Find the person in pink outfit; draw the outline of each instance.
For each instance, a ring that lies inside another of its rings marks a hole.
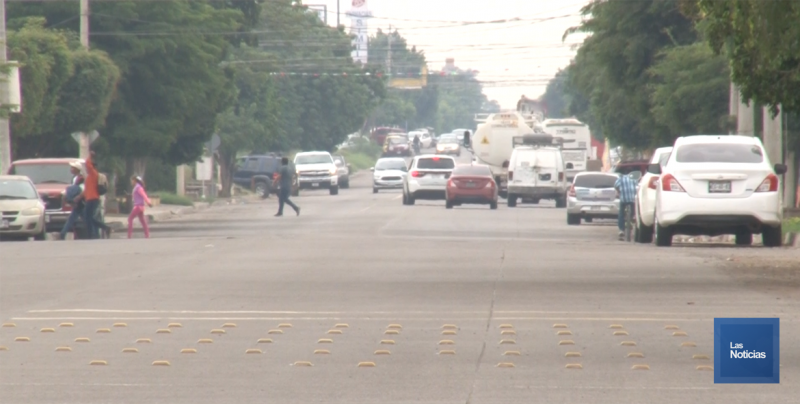
[[[144,189],[144,182],[141,177],[133,176],[131,179],[131,183],[133,187],[132,195],[133,201],[133,207],[128,219],[128,239],[132,238],[134,217],[135,219],[137,216],[144,230],[145,238],[149,238],[149,229],[146,218],[144,214],[146,203],[149,207],[153,206]]]

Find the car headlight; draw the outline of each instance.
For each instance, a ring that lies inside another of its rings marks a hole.
[[[338,171],[338,169],[337,168],[333,168],[329,170],[330,174],[332,175],[336,175]]]
[[[39,215],[43,212],[40,208],[36,207],[35,208],[31,208],[23,210],[20,215],[27,216],[34,216]]]

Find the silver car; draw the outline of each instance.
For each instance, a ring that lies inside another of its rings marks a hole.
[[[567,196],[567,224],[572,225],[580,225],[582,220],[590,223],[594,218],[613,219],[618,218],[619,202],[614,186],[618,178],[617,174],[597,172],[581,172],[576,175]]]
[[[403,182],[408,170],[404,158],[381,158],[376,163],[375,167],[371,168],[373,175],[373,193],[377,193],[381,189],[403,189]]]

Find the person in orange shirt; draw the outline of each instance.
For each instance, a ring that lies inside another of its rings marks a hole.
[[[98,184],[99,174],[93,163],[95,155],[94,151],[90,151],[90,156],[85,162],[86,173],[87,173],[84,184],[84,191],[81,197],[85,201],[84,214],[84,221],[87,227],[88,232],[91,238],[95,239],[100,238],[100,231],[102,228],[104,238],[110,238],[111,230],[103,221],[97,218],[97,211],[100,206],[100,195],[98,189]]]

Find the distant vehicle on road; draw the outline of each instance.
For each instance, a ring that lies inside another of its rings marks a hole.
[[[542,122],[541,127],[543,131],[554,136],[562,140],[562,153],[566,170],[567,181],[571,182],[576,174],[587,170],[589,161],[597,158],[593,154],[591,131],[588,125],[573,118],[568,119],[547,119]]]
[[[385,142],[383,148],[382,157],[395,156],[411,156],[412,153],[408,137],[403,135],[393,135],[386,136]]]
[[[280,168],[280,157],[275,154],[267,155],[252,155],[240,158],[237,167],[237,169],[233,176],[233,180],[234,184],[250,189],[254,190],[256,194],[262,197],[267,197],[271,193],[277,193],[279,189],[273,189],[272,184],[272,180]]]
[[[459,206],[463,204],[478,204],[489,205],[491,209],[497,209],[498,203],[498,188],[495,182],[491,171],[487,165],[459,165],[453,171],[447,183],[446,192],[446,208],[451,209],[455,206]]]
[[[650,172],[646,172],[639,182],[635,204],[635,216],[637,219],[634,235],[634,241],[642,243],[651,243],[653,240],[653,227],[654,221],[656,192],[658,184],[659,176]],[[663,167],[666,163],[673,148],[671,146],[656,149],[651,158],[649,164],[658,164]]]
[[[519,146],[512,151],[508,168],[508,194],[507,201],[508,207],[516,207],[518,197],[524,202],[538,203],[542,199],[551,199],[556,201],[556,208],[566,208],[566,198],[567,186],[565,165],[559,147]]]
[[[341,155],[333,155],[334,162],[336,166],[338,171],[339,181],[339,186],[344,189],[349,188],[349,175],[351,170],[351,166],[347,163],[345,157]]]
[[[379,145],[385,144],[385,139],[387,135],[394,134],[402,134],[406,132],[403,129],[395,127],[379,127],[372,130],[370,134],[371,139]]]
[[[673,151],[663,168],[658,164],[651,165],[648,171],[660,175],[656,198],[655,229],[655,242],[657,246],[671,246],[674,234],[717,236],[734,233],[736,245],[752,245],[753,234],[761,234],[764,246],[777,247],[782,245],[782,223],[783,215],[778,176],[788,171],[784,164],[771,164],[759,137],[728,135],[699,135],[678,138],[675,142]]]
[[[325,188],[329,189],[330,195],[337,195],[339,190],[338,173],[338,169],[330,153],[321,151],[297,153],[294,159],[294,165],[297,173],[298,189],[317,189],[321,189]]]
[[[410,131],[408,134],[408,141],[413,143],[413,139],[418,135],[420,139],[420,144],[423,149],[431,147],[433,139],[431,135],[426,131]]]
[[[445,134],[447,135],[442,135],[436,146],[436,154],[443,154],[459,156],[461,155],[461,143],[457,137],[453,134]]]
[[[408,173],[405,159],[401,158],[380,158],[371,169],[373,173],[373,193],[377,193],[382,189],[402,189],[405,177]]]
[[[567,225],[580,225],[582,220],[592,222],[594,218],[603,219],[614,219],[618,218],[619,203],[614,186],[619,176],[613,173],[584,172],[576,174],[567,195]]]
[[[648,160],[633,160],[631,161],[623,161],[619,163],[614,166],[613,172],[622,175],[627,175],[638,171],[638,179],[644,176],[647,172],[650,161]]]
[[[27,239],[31,237],[37,240],[45,240],[46,231],[45,220],[45,204],[41,199],[34,184],[28,177],[15,175],[0,175],[0,240]]]
[[[449,156],[427,155],[414,156],[409,166],[410,173],[404,179],[403,205],[414,205],[417,199],[424,200],[442,200],[446,199],[446,189],[447,181],[451,175],[455,165],[455,159]]]

